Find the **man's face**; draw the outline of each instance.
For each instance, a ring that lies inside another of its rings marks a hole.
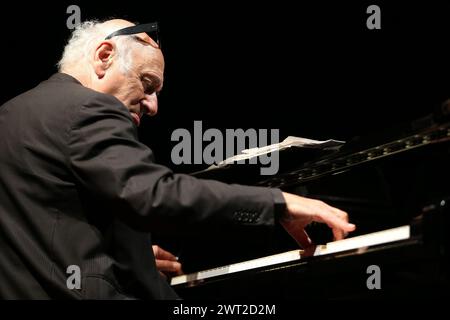
[[[128,108],[136,125],[140,125],[140,120],[143,114],[147,114],[151,116],[156,115],[158,108],[157,93],[162,89],[164,68],[164,59],[161,51],[150,37],[139,33],[138,37],[143,40],[142,48],[132,49],[132,65],[131,70],[124,74],[120,67],[119,63],[113,63],[106,73],[104,92],[114,95],[117,98]]]

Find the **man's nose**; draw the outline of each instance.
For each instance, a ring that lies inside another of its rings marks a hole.
[[[144,113],[150,115],[148,116],[153,116],[157,114],[158,110],[158,101],[157,96],[155,91],[153,94],[146,94],[144,99],[140,100],[142,110],[140,110]]]

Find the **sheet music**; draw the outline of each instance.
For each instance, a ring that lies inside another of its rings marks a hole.
[[[209,169],[213,168],[222,167],[233,163],[238,161],[245,160],[260,156],[269,153],[276,151],[280,151],[289,148],[294,147],[309,148],[332,149],[337,149],[341,147],[346,142],[344,141],[330,139],[322,141],[299,137],[291,136],[286,137],[282,142],[262,147],[253,148],[247,149],[242,150],[242,153],[231,157],[226,159],[222,161],[216,165],[212,165]]]

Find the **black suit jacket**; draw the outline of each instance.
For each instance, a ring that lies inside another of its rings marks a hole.
[[[282,208],[283,202],[280,190],[224,184],[216,181],[199,180],[187,175],[173,174],[168,168],[154,163],[152,151],[138,141],[137,130],[126,107],[114,97],[85,88],[74,78],[66,74],[58,73],[31,90],[9,101],[0,108],[0,298],[92,298],[107,299],[146,298],[160,299],[177,297],[157,271],[151,246],[150,233],[155,231],[165,234],[184,232],[197,232],[210,226],[234,223],[253,225],[270,225],[274,223],[276,211]],[[81,273],[81,289],[69,289],[66,282],[70,274],[66,269],[71,265],[79,266]]]

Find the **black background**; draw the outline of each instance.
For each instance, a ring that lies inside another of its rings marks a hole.
[[[376,1],[295,3],[278,1],[265,3],[217,2],[211,4],[192,2],[181,4],[150,1],[98,2],[47,2],[39,1],[28,3],[17,1],[1,5],[2,55],[2,88],[0,98],[1,103],[34,86],[54,73],[64,45],[70,33],[65,24],[69,16],[65,11],[70,4],[80,5],[82,20],[118,17],[141,23],[157,21],[161,24],[162,46],[166,61],[165,84],[159,102],[159,114],[153,118],[145,118],[140,129],[141,139],[155,151],[157,161],[173,167],[177,171],[190,171],[190,168],[174,167],[170,162],[170,152],[174,144],[169,138],[175,128],[193,129],[193,120],[203,120],[203,128],[279,128],[283,140],[288,134],[318,139],[331,138],[348,140],[355,136],[376,132],[429,114],[450,96],[448,52],[450,4],[445,2],[440,3],[395,1],[395,4]],[[367,6],[377,4],[381,9],[381,30],[368,30],[366,26]]]
[[[80,5],[82,20],[93,19],[122,18],[141,23],[159,21],[161,28],[162,47],[166,61],[165,84],[159,100],[159,114],[153,118],[144,118],[140,130],[141,140],[155,151],[157,161],[171,167],[176,171],[196,171],[198,167],[174,166],[170,160],[170,152],[174,144],[169,137],[176,128],[192,129],[194,120],[203,120],[203,128],[279,128],[281,140],[290,135],[321,139],[333,138],[346,140],[372,133],[378,133],[432,113],[450,96],[450,71],[448,45],[450,30],[450,2],[412,1],[315,1],[311,3],[289,1],[255,2],[223,1],[209,4],[189,1],[184,4],[126,0],[121,2],[107,1],[67,1],[1,2],[0,7],[2,77],[0,95],[0,104],[33,87],[56,72],[56,64],[70,33],[66,26],[67,7],[72,4]],[[366,26],[367,6],[377,4],[381,9],[381,30],[368,30]]]

